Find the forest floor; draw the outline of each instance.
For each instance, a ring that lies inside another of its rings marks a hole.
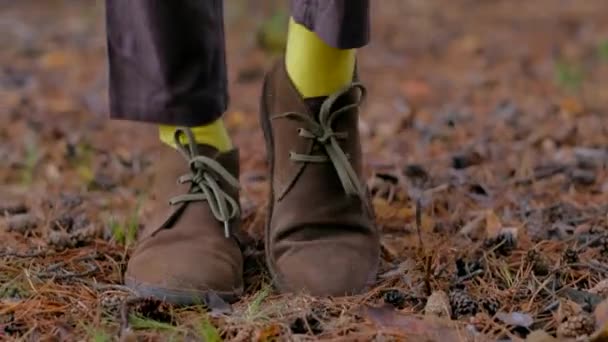
[[[262,24],[283,10],[269,2],[226,1],[226,20],[232,101],[225,120],[241,152],[244,227],[253,240],[246,252],[246,296],[234,305],[208,311],[201,307],[178,308],[151,300],[133,299],[121,284],[126,262],[145,214],[145,201],[158,141],[154,126],[107,120],[107,75],[102,1],[0,1],[0,339],[33,341],[192,340],[262,341],[285,340],[416,341],[507,340],[551,341],[551,337],[603,340],[606,334],[608,271],[608,4],[605,0],[569,1],[382,0],[374,2],[372,43],[359,52],[360,75],[370,90],[360,123],[367,173],[382,234],[382,266],[374,289],[352,298],[326,299],[276,294],[270,284],[264,267],[262,234],[267,203],[266,156],[256,114],[262,76],[275,57],[257,38]],[[281,31],[269,25],[265,35],[282,37]]]

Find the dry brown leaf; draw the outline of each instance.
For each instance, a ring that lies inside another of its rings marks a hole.
[[[376,216],[389,226],[396,227],[403,227],[407,223],[412,223],[415,219],[415,207],[405,207],[396,205],[392,205],[384,199],[376,197],[373,201],[374,208],[376,212]],[[434,221],[427,213],[422,215],[421,225],[422,231],[427,232],[433,231]]]
[[[499,312],[496,316],[497,319],[508,325],[527,328],[531,326],[535,322],[531,315],[519,312],[510,312],[512,313]]]
[[[76,55],[66,50],[53,50],[48,53],[44,54],[40,59],[40,64],[43,68],[48,69],[55,69],[64,68],[70,65],[75,63]]]
[[[447,318],[451,317],[451,309],[448,296],[444,291],[439,290],[433,292],[429,297],[425,306],[424,311],[425,315],[429,316],[433,316]]]
[[[583,111],[585,110],[584,106],[581,102],[581,101],[576,98],[572,97],[568,97],[563,99],[562,99],[560,103],[560,107],[565,114],[567,115],[576,116],[580,115],[585,112]]]
[[[497,238],[499,235],[501,231],[502,225],[500,220],[493,210],[487,210],[485,215],[486,219],[486,238],[491,239]]]
[[[274,340],[279,336],[281,332],[281,328],[278,324],[273,324],[266,327],[265,327],[260,331],[258,333],[255,340],[260,342],[265,341],[270,341]]]
[[[435,317],[430,317],[426,319],[422,319],[415,316],[402,314],[389,305],[381,307],[374,307],[366,306],[363,311],[363,315],[379,329],[386,329],[400,334],[404,337],[412,338],[414,340],[447,341],[461,341],[473,338],[468,333],[456,324],[455,322]]]
[[[407,99],[411,101],[426,100],[431,97],[432,93],[432,89],[426,81],[420,80],[407,80],[401,84],[401,90],[403,94]]]

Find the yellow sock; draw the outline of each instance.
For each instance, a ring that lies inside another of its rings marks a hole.
[[[232,143],[225,127],[222,119],[219,119],[205,126],[192,127],[190,128],[194,136],[195,140],[198,144],[205,144],[216,148],[221,152],[229,151],[232,147]],[[174,138],[175,126],[161,125],[159,127],[160,140],[164,143],[176,148]],[[184,138],[181,142],[184,144],[188,143]]]
[[[302,96],[306,98],[330,95],[352,82],[355,64],[355,49],[342,50],[329,46],[316,35],[305,27],[295,22],[293,18],[290,18],[288,35],[287,39],[285,60],[287,73]]]

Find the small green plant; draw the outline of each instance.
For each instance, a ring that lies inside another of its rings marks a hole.
[[[271,291],[270,286],[265,286],[257,293],[251,302],[248,306],[244,314],[245,320],[250,321],[254,321],[265,320],[267,319],[266,315],[262,309],[262,304],[266,298],[270,295]]]
[[[133,329],[140,330],[153,330],[158,331],[179,332],[183,330],[178,327],[168,323],[158,321],[138,315],[131,315],[129,319],[130,324]]]
[[[87,324],[83,322],[79,322],[78,325],[86,332],[88,341],[99,342],[108,342],[112,341],[111,335],[105,331],[102,327],[96,326],[87,325]]]
[[[603,61],[604,62],[608,62],[608,39],[605,40],[599,43],[598,48],[598,53],[599,59]]]
[[[196,327],[197,332],[199,336],[203,341],[210,342],[219,342],[223,341],[217,329],[210,321],[206,314],[201,319],[199,323]]]
[[[501,262],[499,266],[498,267],[499,275],[502,279],[506,285],[508,287],[512,287],[514,284],[514,280],[510,270],[508,264]]]
[[[114,217],[110,218],[108,225],[110,231],[115,242],[122,245],[129,246],[136,240],[137,234],[139,227],[139,219],[137,213],[127,218],[125,222],[120,222]]]
[[[563,61],[559,61],[561,62],[556,63],[555,70],[555,77],[558,84],[562,87],[566,88],[570,90],[576,90],[580,88],[584,80],[584,73],[582,69],[579,65]]]
[[[139,218],[139,214],[141,206],[142,201],[142,197],[138,197],[138,201],[136,206],[132,213],[122,222],[121,222],[114,217],[110,217],[107,224],[108,228],[110,231],[115,242],[119,244],[125,245],[127,247],[131,245],[136,239],[140,224]]]
[[[175,339],[179,336],[183,337],[183,336],[189,332],[185,328],[167,323],[158,321],[138,315],[129,315],[129,322],[132,328],[136,330],[143,330],[159,332],[168,334],[168,336],[164,336],[163,340],[168,341],[182,341],[184,338]]]
[[[25,146],[25,156],[23,168],[21,177],[23,185],[28,185],[32,183],[36,167],[40,158],[40,153],[38,145],[35,141],[28,141]]]
[[[24,298],[30,295],[29,291],[29,287],[25,281],[21,276],[11,277],[7,275],[6,277],[0,275],[0,298],[17,298],[15,297]]]
[[[109,334],[108,334],[104,331],[98,330],[96,330],[92,332],[92,341],[97,342],[108,342],[112,341],[112,339]]]

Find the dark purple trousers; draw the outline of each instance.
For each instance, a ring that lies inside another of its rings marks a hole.
[[[106,0],[108,51],[110,78],[110,109],[112,118],[185,126],[203,125],[219,118],[226,109],[228,101],[223,14],[223,0]],[[369,38],[369,0],[291,0],[291,14],[294,19],[316,33],[329,45],[339,48],[356,48],[365,45]]]

